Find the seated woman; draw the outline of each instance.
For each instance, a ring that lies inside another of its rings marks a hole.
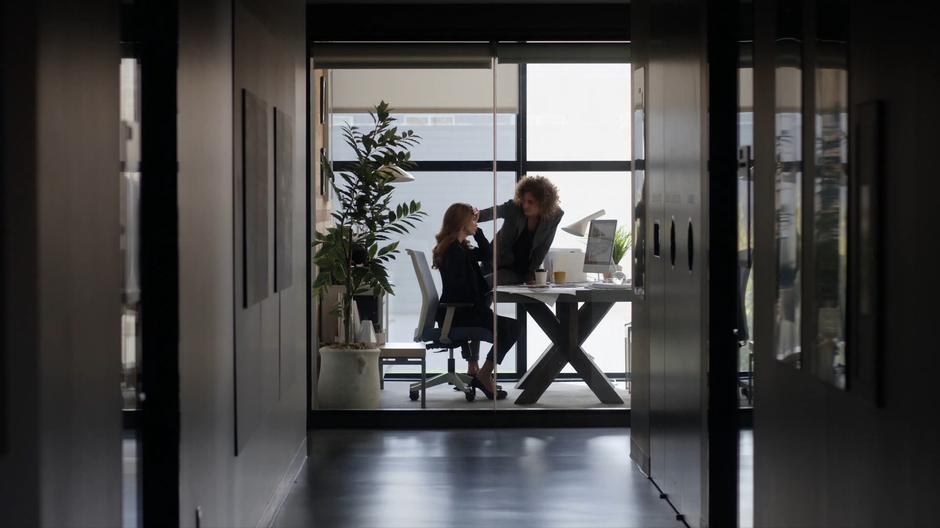
[[[436,236],[437,243],[433,250],[433,267],[439,270],[442,280],[442,293],[440,299],[441,303],[471,303],[472,306],[456,308],[452,326],[493,328],[494,315],[489,305],[489,287],[479,265],[491,259],[492,251],[490,243],[477,226],[478,212],[468,204],[456,203],[449,207],[445,213],[440,231]],[[477,367],[478,357],[465,357],[470,364],[471,386],[480,389],[489,399],[504,399],[507,392],[498,389],[493,378],[494,362],[492,347],[482,367]],[[499,316],[494,334],[496,338],[496,362],[500,363],[519,336],[515,319]],[[472,235],[478,247],[472,248],[467,240]],[[438,314],[438,322],[443,321],[445,311],[442,307]],[[479,354],[471,348],[470,354]]]
[[[542,263],[552,243],[558,226],[564,213],[559,206],[558,189],[547,178],[540,176],[525,176],[517,183],[514,198],[496,207],[492,207],[479,211],[479,221],[483,222],[503,218],[504,222],[497,235],[498,247],[497,263],[498,267],[497,280],[499,285],[533,282],[535,271]],[[489,265],[485,269],[489,272],[493,266]],[[492,284],[492,277],[488,277],[488,281]]]

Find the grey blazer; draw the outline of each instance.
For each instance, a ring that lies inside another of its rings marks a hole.
[[[511,268],[514,264],[514,256],[512,247],[526,225],[526,218],[521,207],[511,200],[497,206],[480,210],[479,221],[484,222],[500,218],[505,220],[497,235],[497,262],[499,268]],[[557,213],[548,219],[543,219],[537,228],[533,238],[532,248],[527,267],[528,271],[527,275],[523,280],[530,279],[534,276],[534,272],[542,263],[551,245],[564,212],[560,208]]]

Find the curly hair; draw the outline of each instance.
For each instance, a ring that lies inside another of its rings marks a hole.
[[[514,200],[517,205],[521,205],[523,196],[527,193],[531,193],[539,205],[540,218],[547,219],[555,215],[559,209],[559,196],[557,187],[547,178],[542,176],[524,176],[516,185]]]

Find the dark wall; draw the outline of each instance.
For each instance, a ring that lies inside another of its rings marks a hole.
[[[305,397],[303,372],[306,347],[305,309],[304,220],[305,55],[303,2],[287,0],[272,2],[203,0],[180,3],[179,99],[180,341],[181,412],[180,477],[180,524],[194,526],[197,506],[201,510],[203,526],[253,526],[258,523],[305,436]],[[241,91],[244,87],[268,103],[269,152],[267,174],[269,181],[269,288],[261,302],[244,309],[240,260],[242,248],[241,169]],[[273,275],[273,106],[293,116],[293,278],[291,287],[275,293]]]
[[[705,3],[700,1],[668,2],[634,2],[631,16],[636,34],[647,36],[641,45],[645,53],[647,93],[647,129],[646,172],[649,200],[647,206],[647,299],[649,339],[649,438],[650,475],[691,527],[701,525],[708,515],[703,500],[706,476],[704,459],[706,387],[705,382],[705,318],[706,280],[704,256],[708,254],[706,235],[706,150]],[[656,225],[659,229],[660,251],[658,257],[655,252]]]
[[[312,0],[308,26],[313,40],[324,42],[335,41],[367,41],[390,42],[430,41],[626,41],[630,39],[630,3],[621,0],[600,2],[480,1],[443,2],[431,0],[412,0],[376,2],[372,0],[345,2]],[[349,20],[356,19],[356,24],[335,24],[335,20]]]
[[[118,221],[118,43],[117,8],[109,2],[4,2],[2,10],[3,87],[2,96],[3,208],[3,341],[2,398],[5,439],[0,438],[0,509],[7,524],[21,526],[116,526],[121,520],[120,261]]]
[[[35,137],[37,128],[36,115],[37,96],[36,92],[37,50],[29,44],[37,40],[34,8],[5,1],[0,19],[3,60],[0,112],[2,140],[2,192],[0,196],[3,217],[0,226],[3,262],[2,307],[3,341],[0,350],[0,401],[3,424],[0,429],[0,507],[8,517],[35,526],[40,518],[38,424],[39,388],[35,382],[38,376],[38,324],[35,280],[25,281],[17,278],[35,276],[37,263],[36,180]]]
[[[634,254],[639,255],[633,274],[635,286],[639,284],[643,291],[632,303],[631,362],[629,368],[631,383],[631,415],[630,420],[631,458],[648,475],[651,469],[650,449],[650,306],[645,294],[647,287],[648,267],[652,265],[649,247],[651,240],[645,236],[650,232],[650,219],[647,213],[649,201],[649,182],[646,178],[646,150],[639,147],[648,143],[647,131],[648,123],[648,49],[650,42],[649,28],[650,22],[650,2],[638,2],[632,5],[631,34],[632,100],[634,115],[633,144],[633,178],[645,180],[640,191],[634,184],[635,217],[639,223],[634,234]]]
[[[754,427],[755,461],[755,526],[929,526],[938,524],[935,503],[940,484],[940,426],[936,418],[936,380],[940,370],[936,300],[940,290],[940,280],[932,267],[940,234],[935,215],[938,186],[934,165],[940,115],[940,76],[935,26],[927,4],[890,5],[868,1],[852,2],[846,15],[849,26],[849,95],[851,104],[874,100],[883,101],[884,222],[885,246],[881,257],[884,267],[883,370],[883,405],[879,407],[850,386],[846,392],[818,381],[807,369],[797,370],[776,361],[773,343],[775,270],[773,203],[774,178],[773,71],[774,1],[756,2],[756,170],[757,252],[755,256],[756,304],[755,322],[756,364]],[[849,369],[853,359],[849,348]]]

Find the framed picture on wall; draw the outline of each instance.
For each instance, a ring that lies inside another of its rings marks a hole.
[[[242,109],[243,113],[242,126],[242,201],[241,205],[243,222],[242,241],[244,307],[248,307],[266,298],[270,289],[268,264],[269,260],[268,185],[268,119],[267,104],[247,90],[242,90]]]

